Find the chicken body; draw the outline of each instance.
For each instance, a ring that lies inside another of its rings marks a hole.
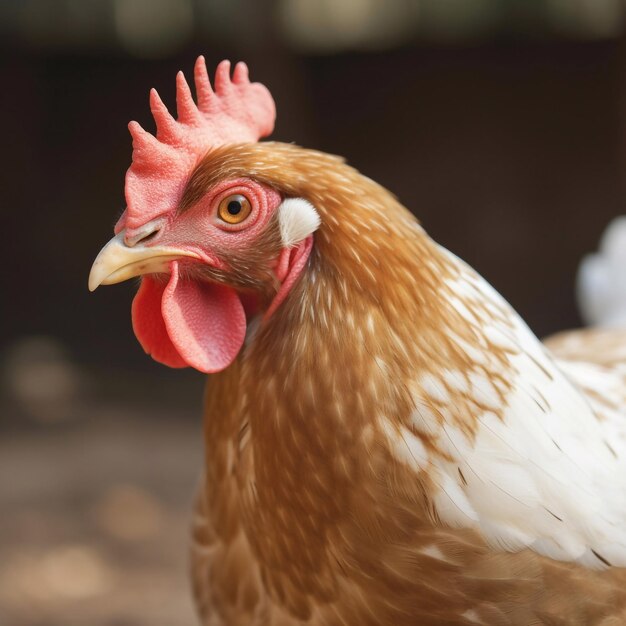
[[[204,624],[294,624],[609,625],[626,623],[626,361],[624,355],[626,333],[556,338],[552,354],[539,342],[506,302],[469,267],[430,240],[412,216],[385,190],[333,157],[290,145],[267,143],[219,149],[209,154],[193,176],[202,181],[203,170],[233,177],[247,174],[287,196],[304,197],[317,208],[322,221],[309,262],[289,296],[270,318],[254,324],[235,363],[209,379],[205,408],[206,468],[195,517],[192,554],[194,589]],[[613,355],[588,347],[609,341]]]

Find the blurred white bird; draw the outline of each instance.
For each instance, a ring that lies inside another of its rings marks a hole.
[[[598,252],[584,257],[580,266],[577,279],[577,296],[583,319],[590,325],[606,327],[626,327],[626,216],[619,216],[609,224],[601,239]]]

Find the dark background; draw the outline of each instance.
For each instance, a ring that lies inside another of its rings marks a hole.
[[[186,523],[195,477],[200,467],[200,401],[203,378],[194,371],[169,371],[144,356],[131,331],[130,304],[136,285],[129,283],[87,292],[88,269],[124,206],[123,182],[131,151],[127,123],[132,118],[153,129],[147,101],[149,87],[157,87],[166,103],[174,104],[174,73],[182,68],[189,78],[196,55],[203,53],[211,69],[223,58],[248,61],[252,78],[268,85],[277,103],[278,119],[273,138],[344,155],[350,163],[397,194],[434,237],[479,270],[511,302],[539,336],[580,324],[573,289],[580,257],[594,249],[609,219],[623,212],[623,97],[625,61],[621,0],[285,0],[281,2],[185,0],[0,0],[1,98],[0,206],[3,234],[0,307],[1,409],[0,420],[0,551],[8,555],[0,564],[0,624],[192,624],[184,571]]]

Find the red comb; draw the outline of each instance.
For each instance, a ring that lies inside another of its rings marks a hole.
[[[196,164],[210,148],[227,144],[255,142],[272,132],[275,118],[275,105],[269,91],[260,83],[250,83],[247,66],[243,63],[236,64],[231,80],[229,61],[222,61],[217,67],[213,89],[209,80],[204,58],[200,56],[196,62],[194,71],[197,105],[193,99],[190,88],[182,72],[178,73],[176,83],[177,120],[172,116],[154,88],[150,93],[150,106],[157,128],[156,136],[147,132],[136,122],[130,122],[129,129],[133,139],[132,165],[127,172],[125,190],[127,209],[116,227],[117,232],[123,227],[134,228],[176,208],[187,180]]]

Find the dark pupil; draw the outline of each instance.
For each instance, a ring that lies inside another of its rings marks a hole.
[[[229,214],[234,215],[235,215],[239,214],[242,208],[242,206],[241,201],[237,200],[231,200],[228,204],[227,209]]]

